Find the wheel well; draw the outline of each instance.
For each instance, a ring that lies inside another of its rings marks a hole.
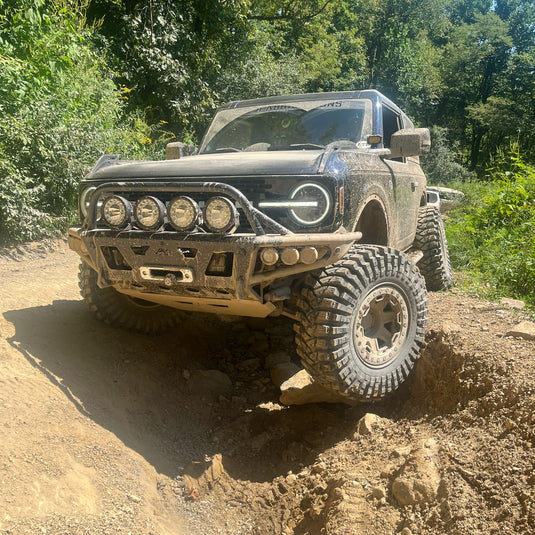
[[[375,200],[371,200],[365,207],[359,217],[359,219],[355,230],[362,232],[363,236],[360,243],[388,246],[388,227],[386,217],[381,203]]]

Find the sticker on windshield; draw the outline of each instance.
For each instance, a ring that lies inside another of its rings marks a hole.
[[[261,113],[278,112],[282,112],[294,110],[299,109],[294,106],[280,105],[269,105],[271,106],[266,106],[258,108],[255,109],[250,111],[249,113]]]
[[[330,108],[340,108],[342,107],[342,103],[341,101],[338,101],[334,102],[329,102],[321,106],[318,106],[318,108],[323,108],[321,109]]]
[[[367,103],[365,101],[353,99],[343,99],[345,100],[331,101],[327,102],[317,107],[317,108],[322,109],[365,109]]]

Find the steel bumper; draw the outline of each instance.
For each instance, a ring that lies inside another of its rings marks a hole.
[[[298,274],[324,267],[342,258],[351,245],[362,238],[361,232],[310,233],[302,234],[293,233],[252,206],[248,199],[232,186],[219,183],[174,183],[166,182],[154,184],[115,182],[98,187],[93,197],[84,227],[69,229],[68,244],[98,273],[98,284],[101,288],[112,286],[118,291],[132,296],[178,308],[201,310],[213,312],[219,307],[221,312],[255,316],[268,316],[276,307],[273,302],[284,301],[288,292],[272,290],[283,280]],[[120,230],[97,228],[96,207],[98,193],[120,191],[148,191],[202,192],[221,193],[229,196],[241,207],[252,228],[252,233],[219,234],[200,232],[182,233],[164,230],[153,232],[130,229]],[[267,248],[275,249],[275,258],[282,258],[269,266],[261,260],[261,251]]]

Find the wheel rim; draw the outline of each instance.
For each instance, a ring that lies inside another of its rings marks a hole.
[[[390,285],[384,285],[375,288],[368,293],[361,304],[354,321],[353,340],[359,357],[366,365],[374,367],[382,367],[390,363],[397,358],[406,340],[409,326],[409,315],[406,297],[398,288]]]

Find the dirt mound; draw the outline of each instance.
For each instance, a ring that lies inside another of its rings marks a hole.
[[[62,253],[65,251],[66,239],[59,238],[54,240],[50,238],[40,241],[27,243],[9,247],[0,247],[0,264],[12,262],[23,262],[46,257],[51,253],[57,252]]]
[[[241,446],[228,452],[229,457],[249,465],[277,459],[276,473],[287,472],[263,484],[239,479],[239,503],[256,518],[253,533],[335,534],[418,533],[529,533],[534,519],[532,477],[535,459],[533,448],[535,346],[532,342],[505,337],[508,328],[518,320],[517,315],[496,304],[450,295],[435,295],[432,299],[434,318],[413,381],[390,401],[365,407],[319,406],[300,409],[275,406],[259,414],[260,408],[233,422],[222,434],[239,442]],[[382,415],[370,419],[379,423],[362,433],[365,410]],[[233,490],[226,487],[224,494],[227,500]]]
[[[411,400],[406,409],[411,409],[431,415],[447,414],[463,408],[472,400],[477,400],[492,391],[493,385],[492,380],[495,370],[489,369],[489,363],[481,360],[477,354],[462,352],[462,341],[459,335],[440,329],[429,331],[426,341],[426,346],[422,353],[415,372],[410,394]]]

